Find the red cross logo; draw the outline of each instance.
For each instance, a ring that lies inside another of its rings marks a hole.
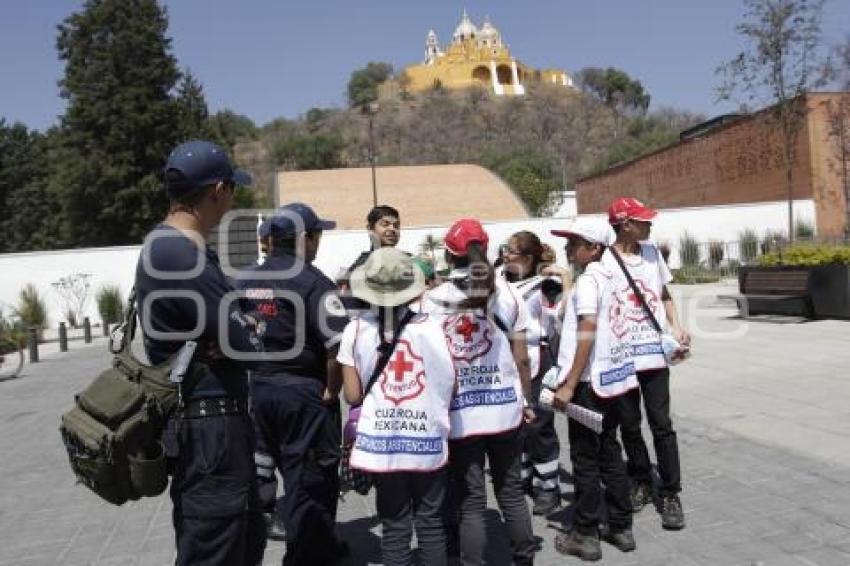
[[[465,344],[466,343],[472,342],[472,335],[479,330],[479,326],[477,322],[473,322],[472,317],[463,317],[455,328],[457,333],[463,336]]]
[[[627,295],[627,300],[633,304],[634,308],[638,308],[642,306],[640,300],[634,292],[632,292]]]
[[[394,379],[396,382],[400,382],[404,379],[404,375],[408,372],[412,371],[414,366],[412,362],[407,362],[403,351],[398,351],[394,360],[389,362],[390,369],[394,374]]]
[[[399,340],[398,348],[382,374],[380,381],[380,386],[386,399],[396,405],[418,397],[424,390],[424,378],[425,372],[422,357],[416,354],[407,340]]]

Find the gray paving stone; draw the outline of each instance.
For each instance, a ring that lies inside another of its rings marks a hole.
[[[657,511],[649,507],[634,518],[638,551],[624,555],[606,543],[602,565],[647,566],[850,564],[850,457],[842,456],[850,442],[850,409],[845,407],[850,387],[839,370],[850,363],[846,346],[847,324],[824,321],[799,325],[752,323],[743,339],[731,342],[696,337],[693,361],[673,369],[673,421],[678,432],[683,473],[683,500],[688,527],[680,532],[663,531]],[[75,349],[67,355],[49,354],[43,363],[25,368],[25,378],[0,384],[0,454],[0,476],[0,565],[75,565],[132,564],[156,566],[173,563],[174,549],[170,502],[166,495],[118,507],[108,505],[73,482],[57,430],[58,415],[70,406],[71,399],[109,359],[101,347]],[[338,532],[351,543],[354,553],[349,565],[380,562],[380,527],[375,520],[373,498],[349,495],[340,504]],[[544,540],[538,566],[580,562],[555,553],[552,540],[572,514],[569,507],[551,519],[534,518],[535,533]],[[495,529],[490,564],[507,565],[505,536]],[[714,311],[697,315],[697,319],[715,330],[735,324]],[[284,550],[282,543],[269,542],[263,564],[279,564]],[[569,471],[568,451],[563,451],[562,465]],[[559,431],[565,432],[565,420],[558,418]],[[647,429],[645,437],[652,454],[651,438]]]

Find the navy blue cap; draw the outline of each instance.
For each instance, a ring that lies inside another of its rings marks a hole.
[[[224,149],[212,142],[199,140],[192,140],[176,147],[169,156],[165,168],[166,172],[172,169],[179,171],[185,178],[188,183],[170,186],[167,179],[165,188],[169,193],[184,192],[215,184],[219,182],[233,182],[239,185],[247,186],[251,184],[251,177],[247,172],[233,167]]]
[[[314,210],[309,206],[303,203],[290,203],[279,208],[270,220],[270,232],[274,234],[291,234],[308,231],[325,230],[329,230],[336,227],[336,221],[320,219]]]

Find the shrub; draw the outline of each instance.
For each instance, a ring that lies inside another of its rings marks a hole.
[[[124,307],[120,289],[117,285],[107,285],[100,288],[96,295],[96,300],[99,314],[101,319],[104,323],[109,324],[120,322],[122,319]]]
[[[759,241],[757,233],[751,229],[746,229],[739,234],[740,260],[744,263],[749,263],[758,255],[759,247]]]
[[[850,246],[846,245],[796,245],[783,249],[781,254],[777,251],[766,254],[759,258],[760,265],[768,266],[775,265],[808,266],[828,265],[833,264],[850,265]]]
[[[0,356],[13,352],[22,347],[26,344],[26,334],[24,329],[19,321],[14,321],[6,317],[0,308]]]
[[[34,327],[41,331],[47,327],[47,310],[45,302],[34,285],[30,283],[25,286],[20,292],[18,305],[15,310],[15,314],[26,328]]]
[[[673,283],[678,284],[692,284],[713,283],[720,280],[720,275],[717,273],[698,266],[688,266],[674,271],[673,276]]]
[[[723,242],[715,241],[714,240],[709,242],[709,247],[708,251],[709,259],[708,257],[710,269],[718,269],[724,258],[725,252],[725,248]]]
[[[810,240],[814,237],[814,226],[810,221],[806,220],[798,220],[795,224],[794,231],[795,235],[795,239],[799,239]]]
[[[59,296],[63,304],[65,311],[67,320],[70,326],[76,328],[83,317],[89,297],[89,292],[91,285],[90,281],[92,274],[77,272],[61,278],[51,284]]]
[[[679,248],[679,256],[680,262],[683,267],[695,267],[699,265],[700,261],[700,253],[699,244],[696,239],[687,232],[686,232],[680,237]]]

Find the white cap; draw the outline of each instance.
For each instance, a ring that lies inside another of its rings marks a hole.
[[[613,245],[616,239],[616,235],[609,223],[600,219],[581,217],[576,219],[569,228],[562,230],[552,230],[551,234],[562,237],[578,236],[591,243],[607,246]]]

